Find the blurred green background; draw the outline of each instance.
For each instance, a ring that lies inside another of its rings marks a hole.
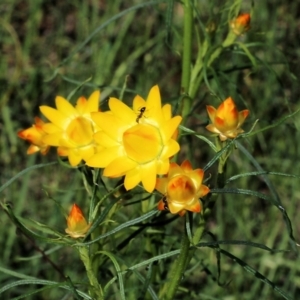
[[[2,0],[0,4],[0,153],[0,186],[27,167],[38,163],[56,161],[56,154],[54,150],[44,157],[39,154],[26,156],[27,144],[16,136],[18,130],[30,127],[35,116],[40,116],[39,106],[44,104],[54,106],[55,95],[67,97],[72,94],[72,104],[82,95],[89,96],[93,90],[101,88],[103,110],[107,105],[108,96],[119,97],[122,85],[127,82],[124,100],[130,103],[136,93],[145,97],[152,86],[158,83],[164,102],[173,102],[175,108],[180,94],[183,12],[180,2],[168,1],[153,5],[142,1],[61,0]],[[256,119],[260,119],[256,129],[269,125],[299,108],[299,69],[300,1],[241,1],[241,11],[252,13],[251,30],[238,40],[245,44],[255,59],[255,64],[236,46],[227,51],[215,62],[206,82],[202,84],[196,96],[194,108],[186,126],[208,137],[205,127],[208,121],[205,105],[218,105],[222,99],[232,95],[239,109],[250,108],[250,116],[243,128],[248,131]],[[227,195],[219,198],[207,228],[220,240],[248,240],[290,252],[272,253],[244,246],[224,246],[223,248],[242,259],[296,299],[300,299],[300,267],[298,254],[292,246],[281,212],[269,203],[254,197],[239,195]],[[16,214],[35,219],[63,232],[66,226],[64,218],[52,199],[56,199],[67,211],[73,202],[80,204],[87,213],[87,197],[79,172],[57,165],[28,172],[1,191],[1,201],[10,201]],[[186,273],[182,285],[180,299],[281,299],[280,295],[230,259],[222,257],[220,282],[225,286],[217,285],[217,259],[212,249],[204,248],[197,252],[193,264]],[[58,281],[63,280],[49,263],[41,259],[34,243],[19,233],[6,215],[1,210],[0,225],[0,286],[21,278],[23,274],[43,279]],[[264,170],[300,175],[299,149],[300,143],[300,127],[299,114],[279,126],[242,142]],[[213,22],[216,26],[214,42],[217,46],[224,38],[228,29],[228,12],[234,1],[195,1],[195,25],[200,31]],[[300,232],[299,208],[300,198],[299,179],[276,176],[269,176],[291,221],[297,242]],[[80,281],[84,275],[83,267],[71,248],[59,249],[50,245],[39,244],[40,249],[53,251],[48,255],[75,281]],[[204,167],[213,156],[208,146],[201,141],[193,139],[184,139],[180,159],[191,156],[195,167]],[[229,161],[228,176],[257,170],[243,155],[237,150]],[[229,186],[271,194],[261,177],[242,177]],[[177,219],[177,225],[170,226],[165,242],[169,248],[178,248],[178,232],[183,222]],[[29,299],[74,299],[65,292],[53,289],[34,296]],[[29,285],[6,291],[0,299],[11,299],[37,288]],[[128,299],[136,299],[136,282],[128,279],[126,290]],[[126,252],[127,263],[138,263],[135,253]],[[114,289],[108,299],[118,299],[118,292]],[[161,261],[160,268],[167,268],[167,262]],[[196,33],[193,58],[197,52]],[[102,275],[109,281],[111,273]],[[13,270],[18,274],[11,274],[6,270]]]

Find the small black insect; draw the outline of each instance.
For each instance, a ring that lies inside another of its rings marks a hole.
[[[145,114],[146,108],[147,107],[141,107],[143,108],[139,109],[139,114],[136,119],[136,122],[139,123],[139,121],[143,116],[144,112]]]
[[[162,200],[164,204],[164,208],[165,210],[169,210],[168,203],[166,199],[166,196],[164,196]]]

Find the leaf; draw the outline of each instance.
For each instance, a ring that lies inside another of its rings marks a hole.
[[[142,216],[132,220],[126,222],[120,225],[114,229],[104,234],[94,238],[92,241],[81,243],[76,244],[76,246],[83,246],[92,244],[106,237],[116,233],[123,229],[137,224],[153,216],[157,213],[157,210],[155,209]]]
[[[101,255],[106,255],[111,260],[115,267],[117,275],[119,282],[120,299],[125,300],[125,296],[124,285],[123,279],[120,266],[114,255],[110,252],[106,251],[98,251],[94,254],[96,255],[103,254]],[[106,288],[107,287],[103,288],[106,289]]]
[[[46,167],[52,165],[57,164],[57,162],[49,162],[51,163],[40,164],[32,166],[29,167],[23,170],[13,177],[0,187],[0,193],[17,179],[22,176],[28,172],[29,172],[36,169]]]
[[[17,287],[21,285],[41,285],[45,286],[41,289],[36,290],[33,292],[25,294],[13,299],[17,299],[28,298],[27,296],[29,296],[38,292],[49,289],[50,288],[60,288],[72,291],[72,289],[68,284],[64,283],[60,283],[52,281],[36,279],[32,279],[30,280],[21,280],[10,283],[0,288],[0,294],[1,294],[7,290]],[[76,291],[83,299],[92,300],[94,300],[92,298],[83,292],[76,290]]]
[[[245,262],[227,251],[220,248],[215,249],[230,258],[244,268],[245,270],[253,275],[260,280],[268,285],[275,291],[278,293],[284,298],[288,300],[293,300],[293,298],[287,294],[287,293],[282,290],[274,283],[267,278],[259,272],[251,267]]]
[[[268,187],[269,188],[273,198],[272,202],[281,212],[283,216],[283,218],[287,227],[288,233],[290,238],[293,242],[294,249],[297,249],[297,244],[293,235],[293,231],[292,227],[291,222],[284,208],[283,207],[280,199],[275,188],[267,176],[262,175],[262,177]],[[254,166],[259,172],[264,172],[263,168],[260,165],[257,161],[249,152],[249,151],[238,142],[236,142],[237,145],[239,149],[243,152],[246,157]]]

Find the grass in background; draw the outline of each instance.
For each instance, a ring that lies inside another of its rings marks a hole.
[[[12,1],[4,0],[0,5],[0,45],[1,49],[0,72],[1,139],[0,146],[1,186],[28,166],[56,160],[56,153],[52,153],[45,158],[38,155],[27,157],[25,143],[17,138],[16,133],[19,129],[29,127],[34,117],[39,114],[39,105],[53,105],[55,95],[72,96],[71,102],[81,95],[89,95],[93,89],[101,88],[102,105],[106,107],[108,96],[118,97],[125,80],[128,88],[124,95],[124,101],[131,101],[135,94],[144,95],[155,83],[159,84],[164,101],[177,103],[180,93],[182,39],[181,38],[183,12],[181,5],[172,1],[155,5],[146,5],[141,1]],[[256,129],[263,128],[299,108],[298,100],[299,46],[297,37],[299,1],[295,1],[291,4],[276,0],[271,3],[255,1],[253,8],[248,1],[242,4],[242,11],[253,9],[252,29],[241,38],[249,42],[248,50],[258,63],[254,67],[248,57],[236,51],[226,53],[215,62],[216,73],[210,73],[207,82],[202,85],[196,96],[197,104],[187,126],[205,135],[204,125],[208,122],[204,106],[231,95],[240,107],[248,107],[251,111],[250,119],[244,127],[250,127],[256,119],[260,119]],[[82,186],[80,174],[59,165],[54,165],[27,173],[2,191],[0,199],[11,202],[16,214],[26,218],[33,218],[63,232],[66,226],[64,218],[54,200],[67,210],[73,201],[83,206],[88,197]],[[248,240],[264,244],[273,249],[292,249],[284,220],[279,210],[266,201],[245,195],[224,195],[218,198],[215,210],[208,224],[208,230],[220,240]],[[85,273],[80,261],[68,247],[51,246],[45,243],[36,244],[18,232],[7,216],[1,212],[0,259],[0,278],[1,286],[27,276],[59,282],[64,280],[48,261],[43,260],[37,247],[45,251],[74,282],[80,282]],[[280,295],[230,259],[222,255],[219,285],[216,253],[208,248],[203,248],[195,257],[187,272],[178,297],[185,299],[281,299]],[[284,173],[299,174],[300,123],[297,115],[277,127],[250,138],[244,144],[264,170]],[[300,266],[296,251],[273,253],[250,247],[233,245],[222,245],[223,249],[234,254],[269,279],[295,299],[300,298]],[[300,225],[298,216],[300,195],[298,184],[300,179],[269,175],[271,180],[292,223],[296,240],[300,233]],[[165,252],[178,248],[178,235],[184,222],[180,220],[168,228],[164,236],[158,227],[145,234],[146,250],[152,249],[163,240]],[[201,168],[213,157],[203,143],[195,138],[186,138],[184,142],[188,156],[190,149],[195,149],[194,160]],[[240,177],[227,186],[269,193],[267,186],[261,177]],[[229,177],[244,172],[251,172],[256,170],[240,151],[233,155],[227,171]],[[201,1],[200,18],[204,25],[214,16],[214,22],[225,7],[218,1]],[[134,240],[126,248],[117,253],[129,255],[125,264],[133,265],[149,258]],[[127,299],[135,299],[138,294],[142,295],[138,280],[128,275],[125,286]],[[10,299],[37,289],[42,286],[26,285],[6,291],[3,299]],[[65,290],[51,289],[35,295],[31,299],[58,299],[67,294]],[[129,206],[119,212],[120,223],[124,221],[132,211]],[[101,274],[102,280],[109,281],[116,272],[112,268]],[[168,259],[160,262],[154,267],[163,273],[170,263]],[[118,290],[113,285],[109,299],[118,299]],[[119,244],[117,236],[109,242],[111,246]],[[170,18],[172,5],[174,19]],[[221,26],[227,20],[220,20]],[[14,275],[6,270],[14,270]],[[132,9],[136,4],[140,8]]]

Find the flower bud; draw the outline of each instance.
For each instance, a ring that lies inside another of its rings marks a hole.
[[[73,238],[75,238],[84,237],[87,231],[89,230],[90,226],[85,219],[81,210],[76,204],[73,204],[69,215],[67,219],[67,226],[68,226],[65,230],[67,234],[68,234]]]
[[[235,19],[230,22],[230,26],[232,31],[237,35],[241,35],[246,32],[250,29],[250,23],[251,19],[250,14],[246,13],[242,13]]]

